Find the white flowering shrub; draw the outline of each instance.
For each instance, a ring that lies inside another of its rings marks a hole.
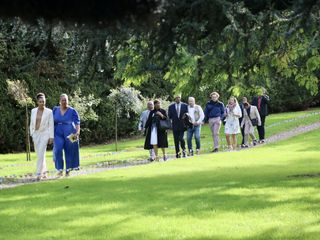
[[[70,105],[77,110],[80,116],[81,121],[85,122],[89,120],[93,121],[97,121],[98,120],[98,116],[94,110],[93,108],[94,106],[98,106],[101,100],[100,98],[95,98],[94,94],[90,94],[87,96],[83,96],[80,88],[79,88],[69,97]]]
[[[139,114],[141,110],[143,107],[143,96],[139,93],[141,92],[131,87],[123,87],[125,86],[116,89],[113,89],[108,97],[110,101],[114,104],[117,111],[117,114],[120,114],[120,112],[125,112],[130,118],[130,112],[134,113]]]

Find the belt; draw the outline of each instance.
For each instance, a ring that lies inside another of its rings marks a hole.
[[[72,125],[72,123],[70,123],[59,122],[54,124],[58,125]]]

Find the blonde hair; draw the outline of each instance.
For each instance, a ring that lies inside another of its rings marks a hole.
[[[233,96],[231,96],[228,101],[228,105],[229,104],[230,100],[234,100],[235,104],[238,105],[239,105],[237,98]]]

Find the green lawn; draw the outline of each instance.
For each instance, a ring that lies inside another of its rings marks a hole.
[[[120,152],[114,154],[114,144],[110,144],[82,147],[81,150],[81,158],[82,156],[81,165],[84,166],[90,165],[99,162],[118,160],[125,160],[146,159],[148,156],[148,152],[142,149],[144,140],[143,138],[132,140],[126,140],[120,141],[119,146]],[[307,125],[319,121],[320,115],[315,113],[319,113],[320,109],[318,108],[307,111],[273,114],[267,117],[266,124],[266,136],[268,137],[277,133],[292,129],[298,126]],[[28,173],[32,173],[35,171],[36,157],[34,153],[32,153],[32,162],[25,162],[25,154],[21,153],[16,154],[0,154],[0,176],[16,175],[20,175]],[[212,148],[212,141],[211,132],[207,124],[202,129],[202,146],[203,152],[209,152]],[[54,170],[54,166],[52,160],[52,152],[48,150],[47,157],[47,162],[48,170]],[[173,145],[174,147],[172,133],[169,133],[169,153],[173,154],[174,150]],[[220,132],[222,146],[226,145],[223,127]]]
[[[52,182],[43,182],[0,191],[0,239],[30,240],[39,239],[73,239],[77,240],[118,239],[168,239],[253,240],[268,239],[294,240],[311,239],[318,240],[320,235],[320,192],[319,177],[289,177],[301,174],[315,174],[320,172],[320,131],[319,130],[287,140],[240,152],[227,152],[216,154],[204,154],[197,157],[104,172],[97,174],[59,180]]]

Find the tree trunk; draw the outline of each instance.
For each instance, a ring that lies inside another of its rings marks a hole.
[[[117,107],[115,103],[115,149],[117,153],[118,149],[118,134],[117,127],[118,123],[117,116]]]

